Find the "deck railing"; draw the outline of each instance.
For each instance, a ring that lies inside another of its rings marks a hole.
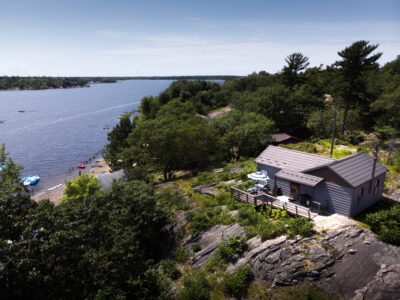
[[[279,208],[284,210],[291,214],[298,216],[306,217],[310,219],[316,216],[318,214],[313,212],[308,208],[291,202],[280,202],[276,197],[264,193],[258,194],[252,194],[239,189],[235,187],[231,187],[231,194],[233,198],[239,201],[249,203],[256,206],[263,205],[268,205],[275,208]]]

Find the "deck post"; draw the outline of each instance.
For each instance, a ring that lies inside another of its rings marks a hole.
[[[311,219],[310,209],[309,211],[308,209],[308,218]]]
[[[295,204],[296,216],[298,216],[298,206],[296,205]]]

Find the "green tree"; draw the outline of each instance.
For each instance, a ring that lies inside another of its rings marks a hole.
[[[35,207],[35,203],[31,202],[28,192],[21,183],[21,179],[20,174],[22,167],[14,163],[7,155],[4,144],[0,146],[0,223],[0,239],[9,240],[18,240],[23,229],[25,221],[25,217],[31,208]]]
[[[66,181],[66,187],[64,191],[64,195],[62,199],[63,202],[76,200],[87,199],[94,196],[100,192],[101,186],[99,180],[94,176],[90,174],[83,174],[80,176],[76,177],[70,181]]]
[[[367,108],[368,103],[366,103],[368,99],[367,86],[367,78],[369,73],[373,70],[377,70],[378,67],[377,60],[381,57],[382,53],[371,54],[378,48],[378,45],[370,45],[368,41],[362,40],[354,43],[337,54],[342,58],[334,64],[338,69],[339,78],[340,80],[338,88],[342,98],[344,111],[341,127],[341,135],[343,135],[346,127],[349,109],[354,106],[364,105],[364,108]]]
[[[299,72],[300,72],[306,69],[309,65],[309,58],[301,53],[294,53],[289,55],[285,58],[285,60],[286,64],[283,69],[282,72],[282,78],[284,83],[291,89],[298,83],[299,79]]]
[[[168,221],[168,214],[159,208],[151,187],[141,182],[133,182],[126,186],[121,183],[114,184],[110,191],[99,193],[92,197],[84,197],[79,201],[68,201],[56,206],[47,201],[41,202],[25,215],[26,222],[19,238],[7,243],[0,239],[0,299],[90,299],[103,297],[121,299],[154,299],[166,297],[170,289],[169,285],[155,269],[157,263],[170,247],[167,233],[164,229]]]
[[[200,117],[193,115],[190,119],[180,120],[170,116],[162,117],[144,123],[133,131],[129,138],[129,147],[124,150],[123,155],[123,159],[127,166],[134,164],[141,166],[153,166],[162,172],[165,180],[169,180],[177,170],[199,170],[208,166],[214,162],[218,153],[218,143],[216,133],[213,127]]]
[[[221,137],[221,142],[225,155],[229,159],[237,159],[241,157],[249,157],[255,155],[265,147],[270,140],[270,136],[274,131],[274,122],[259,114],[248,112],[243,113],[237,110],[235,110],[215,120],[215,126]]]
[[[135,127],[135,123],[131,121],[131,114],[124,114],[120,119],[119,123],[113,129],[108,135],[108,139],[109,143],[105,146],[104,150],[103,155],[105,159],[109,164],[112,170],[116,170],[120,168],[124,164],[121,160],[121,153],[122,149],[126,148],[128,144],[127,143],[127,137],[132,131]]]

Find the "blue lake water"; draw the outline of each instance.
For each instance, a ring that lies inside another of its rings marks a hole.
[[[119,116],[125,112],[133,111],[137,108],[142,97],[148,95],[157,95],[170,85],[171,81],[167,80],[128,80],[115,83],[99,84],[94,84],[87,88],[60,89],[27,91],[0,91],[0,144],[5,143],[7,151],[15,162],[24,166],[23,175],[41,175],[41,183],[36,189],[47,188],[58,183],[62,183],[77,163],[84,161],[101,152],[107,141],[107,134],[110,130],[119,120]]]

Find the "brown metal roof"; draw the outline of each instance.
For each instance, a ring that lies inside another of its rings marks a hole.
[[[269,146],[257,157],[256,162],[258,163],[267,165],[275,167],[281,169],[287,169],[300,172],[303,171],[321,166],[327,165],[335,161],[334,159],[320,155],[307,153],[295,150],[273,146]]]
[[[312,175],[302,173],[291,170],[283,169],[275,174],[275,178],[276,177],[288,180],[292,182],[294,182],[302,184],[313,187],[317,185],[319,183],[325,179],[323,178]]]
[[[272,134],[271,136],[271,140],[274,142],[278,143],[294,138],[292,139],[297,139],[292,136],[286,133],[278,133],[276,134]]]
[[[328,166],[328,167],[352,186],[356,187],[372,179],[372,172],[374,160],[368,154],[364,153],[359,153],[337,160]],[[381,175],[388,171],[383,165],[378,162],[377,161],[374,177],[376,177]]]

